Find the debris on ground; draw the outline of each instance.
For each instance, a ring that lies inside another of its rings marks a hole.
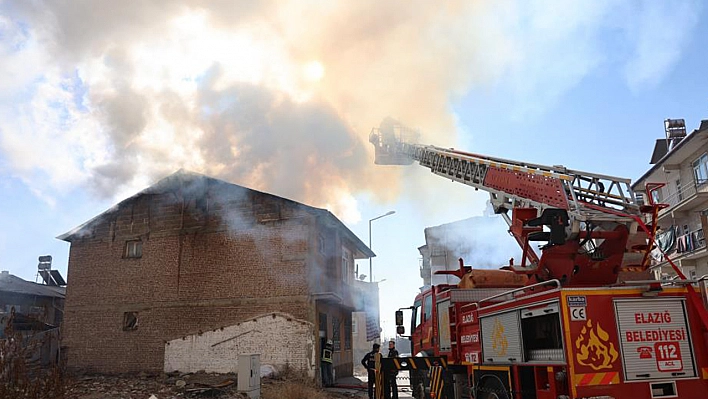
[[[156,375],[139,374],[123,375],[77,375],[67,379],[65,399],[205,399],[209,398],[222,399],[246,399],[247,395],[238,391],[236,374],[215,374],[201,372],[197,373],[172,373]],[[324,390],[315,386],[311,380],[285,378],[277,377],[261,379],[261,399],[341,399],[366,397],[366,393],[348,390]]]
[[[277,372],[277,371],[275,367],[271,365],[265,364],[266,365],[261,365],[260,370],[260,374],[261,378],[268,378],[276,376]]]

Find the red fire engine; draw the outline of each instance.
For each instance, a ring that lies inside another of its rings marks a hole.
[[[376,164],[400,165],[418,162],[440,176],[489,192],[492,206],[509,224],[510,232],[522,248],[522,261],[499,270],[477,270],[460,264],[460,270],[442,272],[460,277],[460,284],[431,286],[416,296],[412,309],[411,336],[413,352],[418,358],[381,362],[384,366],[410,370],[416,398],[424,394],[417,389],[423,378],[419,370],[436,363],[446,370],[429,388],[433,397],[491,399],[601,399],[708,398],[708,313],[705,306],[705,288],[698,293],[693,285],[704,287],[703,281],[686,279],[675,266],[679,278],[668,282],[653,280],[649,272],[658,212],[664,206],[652,203],[650,194],[646,205],[632,190],[628,179],[484,156],[455,150],[416,144],[413,133],[395,125],[373,130],[369,139],[376,149]],[[396,317],[402,335],[402,313],[398,311]],[[540,258],[534,250],[533,243],[540,243]],[[648,192],[661,186],[648,185]]]

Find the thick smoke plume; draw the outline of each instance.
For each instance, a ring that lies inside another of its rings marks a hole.
[[[17,109],[26,123],[2,123],[2,146],[16,170],[30,182],[43,175],[60,188],[86,184],[102,195],[127,194],[181,167],[327,208],[346,218],[356,218],[355,194],[368,189],[382,196],[395,196],[394,169],[374,170],[367,142],[369,130],[390,114],[426,131],[444,132],[446,143],[454,138],[454,120],[447,108],[451,93],[467,86],[470,42],[463,26],[476,7],[462,2],[445,7],[406,3],[353,2],[349,4],[295,1],[266,3],[238,2],[141,2],[85,1],[69,5],[59,1],[19,3],[9,6],[11,18],[2,18],[3,31],[14,32],[17,51],[5,51],[32,61],[35,74],[16,71],[32,87],[31,106]],[[32,151],[43,160],[34,163],[23,158]],[[19,93],[26,85],[13,88]]]
[[[389,115],[428,134],[424,141],[443,146],[455,146],[457,129],[450,101],[465,94],[472,85],[508,80],[514,99],[538,107],[557,98],[600,64],[606,52],[596,45],[600,27],[624,23],[613,16],[628,14],[623,2],[605,1],[549,6],[542,2],[503,2],[351,1],[171,1],[48,0],[0,2],[0,148],[0,168],[22,179],[46,199],[48,192],[66,193],[77,187],[88,186],[101,195],[118,198],[136,191],[181,167],[332,210],[347,221],[357,220],[356,195],[366,191],[385,201],[399,194],[399,168],[375,168],[367,138],[369,130]],[[694,4],[678,7],[649,5],[638,11],[637,24],[622,28],[639,54],[627,64],[644,72],[633,77],[641,83],[654,80],[670,68],[677,53],[642,52],[656,25],[655,16],[676,31],[661,48],[679,48],[695,19]]]

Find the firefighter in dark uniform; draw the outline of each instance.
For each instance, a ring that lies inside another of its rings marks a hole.
[[[361,363],[368,371],[368,395],[369,399],[374,399],[374,387],[376,375],[375,362],[375,355],[379,352],[380,344],[374,342],[373,346],[372,351],[368,353],[362,358]]]
[[[330,387],[334,385],[333,377],[332,373],[333,369],[333,363],[332,359],[333,349],[333,344],[332,340],[327,340],[327,341],[323,348],[322,353],[321,364],[322,382],[324,387]]]
[[[385,393],[387,398],[394,399],[398,399],[398,393],[397,380],[398,370],[390,370],[390,374],[386,377],[389,381],[389,391]],[[390,358],[395,358],[399,357],[399,353],[395,347],[395,341],[390,339],[389,344],[389,351],[387,357]]]

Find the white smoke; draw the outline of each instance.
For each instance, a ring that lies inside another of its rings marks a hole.
[[[508,232],[509,228],[501,217],[487,216],[477,216],[468,219],[433,227],[426,228],[426,241],[431,251],[436,252],[444,251],[451,258],[447,261],[449,270],[456,270],[458,266],[458,259],[462,257],[465,265],[480,269],[496,269],[509,264],[510,258],[514,258],[515,265],[521,262],[521,250],[513,237]]]
[[[375,168],[366,138],[370,129],[389,115],[428,134],[424,141],[444,146],[455,145],[457,131],[450,103],[474,86],[494,87],[498,81],[511,82],[517,88],[514,99],[537,107],[552,102],[606,60],[599,34],[618,23],[629,48],[637,47],[636,58],[620,61],[643,71],[631,80],[656,80],[672,66],[680,52],[647,52],[657,8],[647,3],[632,12],[640,16],[628,27],[617,12],[626,10],[623,2],[593,1],[551,6],[542,2],[448,2],[443,5],[422,1],[362,1],[340,2],[302,1],[160,1],[120,2],[104,0],[0,2],[0,144],[5,161],[0,167],[17,176],[44,198],[67,193],[77,187],[88,187],[99,194],[118,198],[134,192],[181,167],[332,210],[348,222],[359,218],[355,195],[368,191],[381,200],[391,200],[400,193],[400,168]],[[696,2],[660,14],[671,30],[689,31],[695,23]],[[687,35],[674,33],[662,46],[681,48]],[[422,190],[417,193],[423,203],[431,203],[435,194]],[[655,62],[660,68],[644,67]]]

